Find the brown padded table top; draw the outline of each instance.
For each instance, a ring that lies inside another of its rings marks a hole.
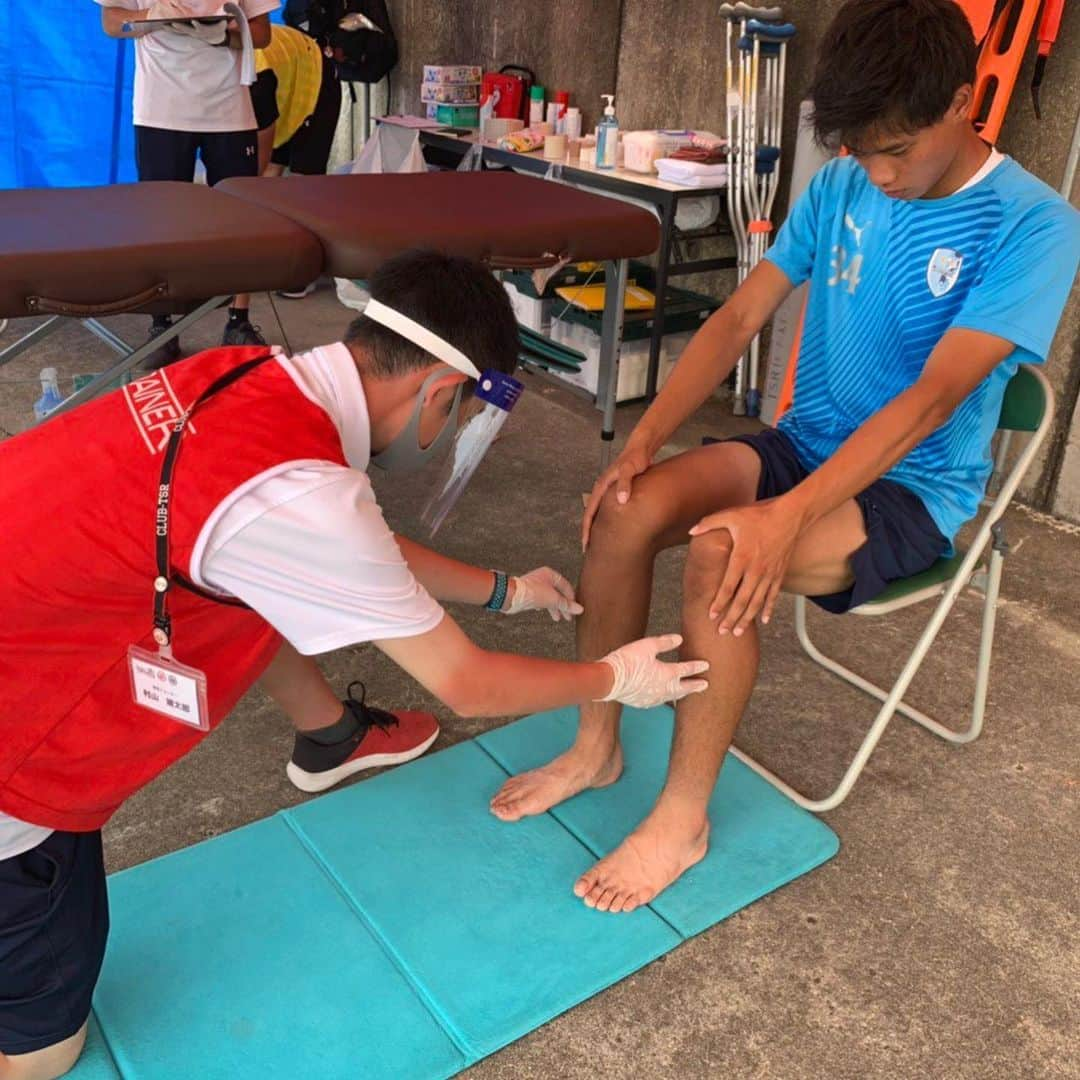
[[[489,172],[233,178],[220,182],[214,190],[279,212],[314,232],[325,246],[326,272],[345,277],[364,277],[386,259],[410,247],[427,247],[453,254],[487,260],[493,266],[540,266],[552,262],[544,255],[567,256],[573,260],[597,260],[644,256],[658,247],[659,227],[655,217],[645,209],[563,185],[507,172]]]
[[[199,301],[236,292],[300,287],[318,277],[323,267],[323,248],[310,231],[254,203],[227,198],[205,186],[186,183],[158,182],[89,188],[0,190],[0,318],[51,312],[78,315],[138,310],[140,293],[155,292],[154,300]],[[95,308],[87,312],[33,303],[34,296]]]

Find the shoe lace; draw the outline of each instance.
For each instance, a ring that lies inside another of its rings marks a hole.
[[[399,721],[393,714],[376,708],[366,706],[366,686],[362,681],[357,680],[350,683],[347,688],[346,704],[357,718],[360,725],[357,734],[360,740],[366,734],[371,725],[380,728],[384,733],[388,733],[390,727],[399,725]],[[360,696],[358,700],[354,695],[354,690],[356,686],[360,686]]]

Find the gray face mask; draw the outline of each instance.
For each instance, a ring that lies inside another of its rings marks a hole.
[[[447,451],[457,432],[460,407],[464,386],[463,382],[457,386],[449,415],[436,438],[426,447],[420,445],[420,419],[427,390],[434,381],[447,375],[447,369],[441,368],[434,371],[426,378],[417,395],[410,419],[398,436],[382,450],[372,456],[372,462],[386,471],[408,472],[418,470]]]

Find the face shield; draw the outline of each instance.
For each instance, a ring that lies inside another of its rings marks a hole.
[[[480,371],[470,359],[446,340],[410,318],[372,298],[365,308],[364,315],[404,337],[447,365],[476,381],[475,393],[478,409],[458,428],[464,384],[458,387],[448,417],[437,437],[426,447],[419,445],[419,426],[425,393],[430,383],[446,373],[437,370],[427,377],[418,394],[410,420],[392,443],[371,459],[382,468],[404,470],[421,467],[450,448],[423,509],[421,518],[433,537],[461,496],[523,391],[523,385],[512,377],[494,369]]]

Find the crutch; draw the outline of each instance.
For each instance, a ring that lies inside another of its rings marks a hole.
[[[779,164],[781,147],[787,43],[796,33],[793,24],[771,23],[749,18],[745,24],[745,38],[740,40],[740,48],[751,55],[752,118],[751,127],[754,143],[748,150],[747,164],[750,171],[750,203],[754,214],[747,226],[750,247],[748,274],[764,257],[773,228],[771,216],[779,183]],[[760,412],[760,338],[756,336],[750,345],[746,397],[746,413],[756,417]]]
[[[728,74],[729,214],[736,243],[740,285],[763,257],[772,227],[770,218],[778,185],[787,42],[796,34],[794,25],[777,22],[783,16],[780,8],[761,9],[742,3],[720,7],[727,23],[726,58],[725,68]],[[756,336],[736,367],[734,413],[755,416],[760,413],[760,339]],[[732,41],[737,23],[739,37]]]
[[[746,200],[746,174],[747,146],[750,135],[747,112],[749,101],[749,66],[746,54],[739,49],[738,42],[745,34],[745,23],[752,18],[765,20],[782,18],[781,8],[755,8],[741,2],[721,4],[719,11],[726,24],[725,53],[725,132],[728,148],[728,173],[727,194],[728,214],[736,249],[737,284],[741,284],[750,271],[750,248],[748,226],[751,216]],[[746,410],[746,355],[740,357],[736,366],[733,412],[737,415],[744,415]]]

